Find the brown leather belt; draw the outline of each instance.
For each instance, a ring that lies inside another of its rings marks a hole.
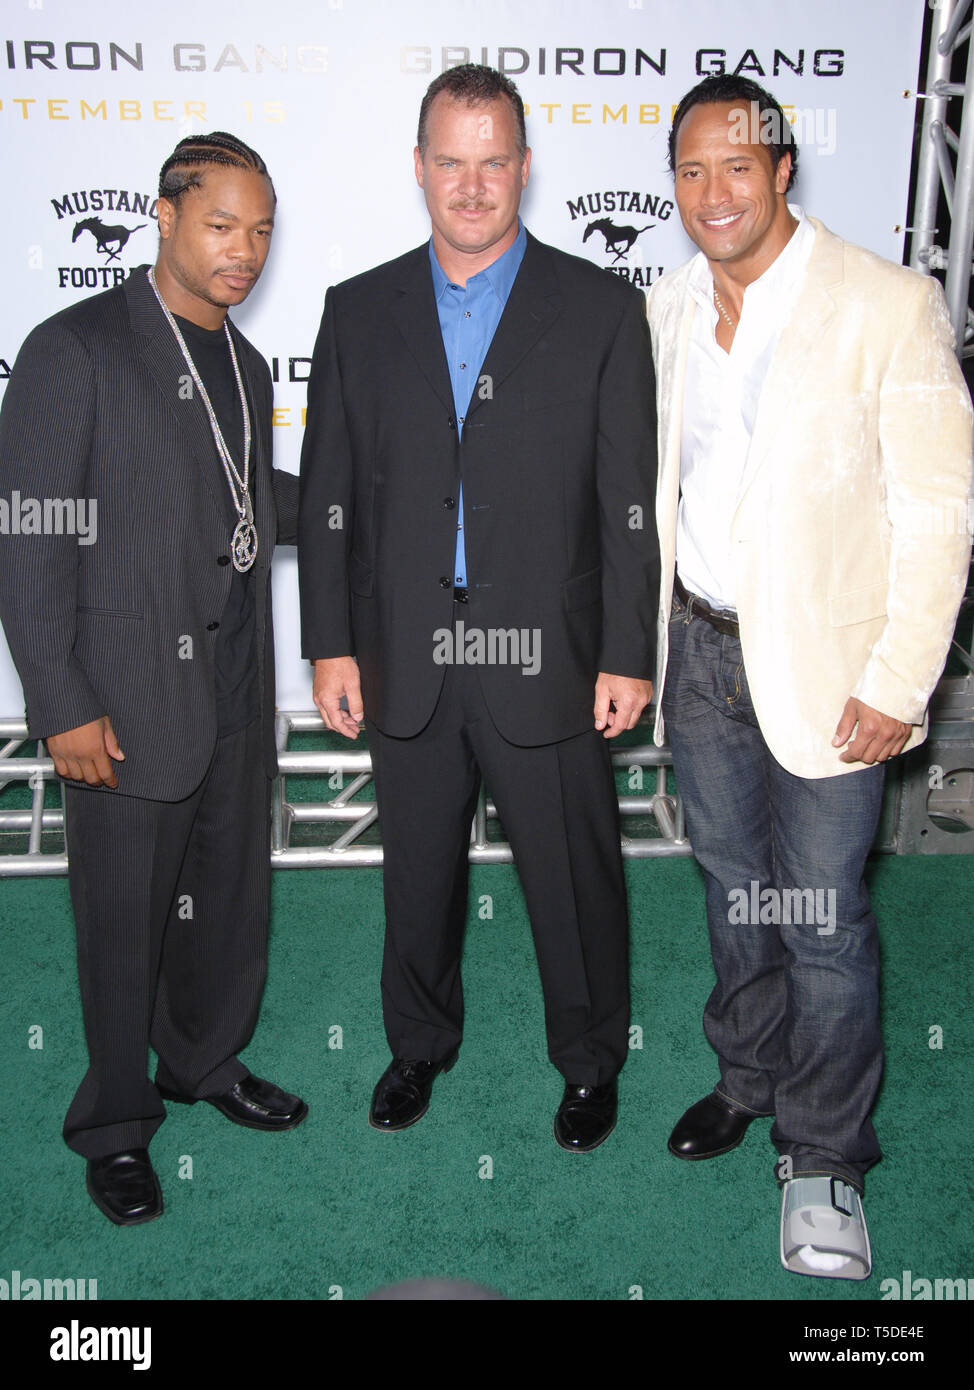
[[[696,613],[722,634],[740,639],[739,623],[736,618],[729,615],[732,610],[717,611],[710,608],[704,600],[686,590],[677,573],[674,577],[674,590],[687,609],[688,617]]]

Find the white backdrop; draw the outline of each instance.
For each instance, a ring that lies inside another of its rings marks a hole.
[[[488,62],[514,78],[525,101],[534,164],[521,215],[536,236],[605,267],[612,263],[600,234],[581,241],[587,223],[608,213],[616,223],[648,228],[617,268],[646,285],[692,253],[673,206],[665,143],[672,109],[686,90],[711,71],[740,71],[768,87],[793,112],[803,151],[794,199],[844,237],[901,261],[924,0],[750,0],[742,6],[715,0],[390,0],[129,0],[2,0],[0,41],[0,134],[6,214],[0,222],[0,390],[27,331],[50,314],[155,257],[154,195],[160,166],[180,137],[197,130],[228,129],[254,146],[267,161],[280,200],[274,242],[262,281],[234,318],[271,363],[275,376],[275,447],[278,466],[298,471],[306,377],[326,286],[407,251],[428,237],[428,219],[411,167],[418,107],[427,84],[445,67],[461,61]],[[309,667],[299,659],[296,567],[293,549],[281,549],[274,565],[280,708],[311,708]],[[23,702],[16,674],[0,639],[0,716],[22,716]],[[115,260],[76,224],[92,216],[131,235]]]

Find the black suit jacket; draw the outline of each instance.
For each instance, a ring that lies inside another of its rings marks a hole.
[[[232,582],[225,500],[219,493],[210,425],[199,394],[189,389],[186,363],[141,267],[120,286],[76,304],[33,329],[19,353],[0,411],[0,496],[94,499],[97,503],[97,539],[83,546],[71,535],[0,535],[0,616],[24,690],[30,735],[43,738],[108,714],[126,759],[116,764],[119,793],[164,800],[181,800],[201,782],[211,756],[217,733],[214,655],[220,617]],[[270,564],[274,543],[296,539],[297,478],[271,469],[272,384],[266,362],[231,324],[252,418],[251,470],[256,479],[256,524],[259,541],[254,577],[266,771],[276,772]]]
[[[299,560],[304,655],[310,659],[355,654],[360,665],[367,716],[390,736],[410,736],[424,727],[435,706],[445,669],[434,660],[438,632],[452,626],[458,484],[463,480],[465,545],[470,592],[466,628],[540,631],[540,670],[527,676],[519,664],[487,664],[480,669],[484,695],[499,731],[511,742],[531,746],[572,736],[591,726],[596,673],[652,677],[659,562],[653,515],[656,465],[655,387],[642,292],[587,262],[541,244],[529,235],[525,255],[484,363],[458,439],[450,380],[433,291],[427,245],[328,290],[312,365],[302,466]]]

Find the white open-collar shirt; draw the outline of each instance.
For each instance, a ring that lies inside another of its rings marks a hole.
[[[687,286],[697,305],[692,324],[685,379],[681,452],[681,494],[677,518],[676,567],[686,589],[702,597],[717,610],[734,610],[736,601],[729,532],[747,460],[761,391],[777,342],[798,297],[816,234],[799,205],[788,205],[798,225],[783,250],[763,274],[746,287],[741,314],[729,354],[718,345],[715,336],[719,318],[713,299],[713,277],[704,253],[695,256]]]

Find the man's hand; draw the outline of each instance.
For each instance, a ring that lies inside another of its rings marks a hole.
[[[868,764],[885,761],[901,752],[911,732],[911,726],[883,713],[851,697],[846,703],[832,742],[835,747],[849,745],[840,756],[840,760],[847,763],[859,761]],[[855,740],[851,741],[855,725],[858,725]]]
[[[326,727],[350,739],[357,739],[364,716],[358,665],[351,656],[326,659],[317,659],[314,663],[314,677],[313,694],[314,702]],[[340,701],[343,696],[347,697],[348,711],[340,709]]]
[[[594,711],[596,729],[605,730],[604,738],[616,738],[622,731],[634,728],[642,712],[652,698],[653,687],[651,681],[608,674],[599,672],[596,684]],[[615,708],[610,710],[610,702]]]
[[[83,725],[48,737],[45,741],[47,749],[53,760],[56,772],[61,777],[85,782],[92,786],[105,785],[113,788],[117,786],[117,778],[110,759],[124,760],[124,754],[119,746],[110,721],[107,715]]]

